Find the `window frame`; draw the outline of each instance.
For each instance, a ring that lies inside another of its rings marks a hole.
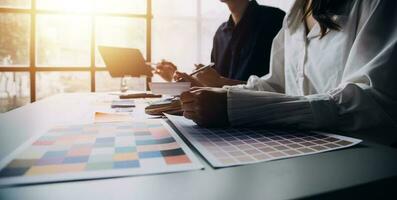
[[[146,0],[146,10],[145,14],[116,13],[94,12],[75,12],[51,10],[37,9],[36,4],[36,0],[31,0],[31,4],[30,8],[12,8],[0,7],[0,14],[4,13],[17,14],[30,14],[30,20],[29,55],[29,63],[27,67],[0,66],[0,72],[28,72],[30,76],[30,101],[35,103],[37,90],[36,85],[36,74],[39,72],[90,72],[90,84],[91,92],[96,92],[96,72],[107,71],[107,69],[102,67],[97,67],[95,62],[96,58],[96,17],[123,17],[137,19],[145,19],[146,25],[146,60],[151,63],[152,41],[152,22],[153,18],[152,7],[152,0]],[[37,51],[36,46],[37,39],[36,37],[37,29],[36,31],[37,23],[36,19],[38,14],[59,15],[65,16],[72,15],[77,15],[88,16],[91,18],[90,53],[90,66],[72,67],[37,67],[36,60]]]

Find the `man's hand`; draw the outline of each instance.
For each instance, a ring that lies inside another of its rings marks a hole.
[[[190,91],[182,93],[181,96],[182,108],[184,112],[184,116],[189,119],[191,119],[201,126],[208,127],[224,127],[229,125],[227,110],[227,92],[225,89],[215,88],[192,88]]]
[[[205,65],[203,64],[194,64],[195,68],[195,70],[197,70],[203,67],[205,67]]]
[[[224,84],[222,76],[214,69],[213,68],[209,68],[197,73],[195,76],[196,79],[206,87],[222,87]]]
[[[131,76],[139,76],[144,75],[148,77],[153,77],[152,68],[150,65],[146,65],[146,67],[140,71],[138,74],[134,75]]]
[[[190,82],[192,87],[204,87],[204,86],[198,79],[187,74],[182,72],[176,71],[174,76],[174,80],[180,82]]]
[[[155,73],[159,75],[165,80],[169,82],[171,82],[173,79],[175,71],[176,73],[177,67],[171,62],[167,62],[169,61],[162,60],[162,62],[158,64],[157,64],[156,68]]]
[[[174,80],[178,81],[182,81],[191,82],[192,86],[199,87],[221,87],[225,85],[224,80],[217,72],[217,71],[211,68],[206,68],[208,69],[203,70],[192,76],[189,75],[185,73],[179,72],[177,71],[174,76]]]

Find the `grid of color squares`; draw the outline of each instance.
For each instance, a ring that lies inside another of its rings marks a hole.
[[[255,163],[285,158],[307,155],[349,147],[362,142],[356,139],[335,135],[325,134],[321,133],[307,132],[272,130],[236,129],[231,128],[227,129],[208,129],[199,127],[192,121],[182,117],[167,115],[168,118],[178,129],[214,167],[223,167]]]
[[[166,171],[174,166],[178,166],[180,170],[186,165],[189,170],[189,166],[193,166],[191,153],[189,149],[183,149],[180,142],[176,142],[177,135],[169,131],[161,120],[147,120],[140,122],[104,123],[85,125],[80,125],[56,128],[51,130],[46,134],[40,137],[17,156],[7,165],[0,171],[0,178],[41,176],[45,176],[68,173],[75,173],[112,170],[133,169],[141,169],[141,172],[149,172]],[[187,155],[185,150],[189,151]]]

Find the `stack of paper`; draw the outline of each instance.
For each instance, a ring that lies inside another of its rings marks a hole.
[[[190,82],[178,82],[166,83],[152,82],[154,83],[149,83],[150,88],[153,94],[171,95],[176,96],[181,94],[182,92],[189,91],[191,84]]]

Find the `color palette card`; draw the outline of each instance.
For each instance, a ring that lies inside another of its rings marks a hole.
[[[175,126],[210,163],[214,167],[224,167],[256,163],[265,161],[269,161],[278,159],[295,157],[319,153],[353,146],[361,142],[361,140],[337,135],[315,132],[308,132],[294,131],[246,129],[244,128],[212,129],[202,128],[198,126],[192,121],[180,116],[165,115]]]
[[[94,117],[94,122],[97,123],[103,123],[120,122],[126,122],[133,121],[133,119],[131,115],[127,114],[113,113],[95,112]]]
[[[31,183],[53,182],[114,177],[151,174],[202,169],[203,167],[191,151],[167,123],[158,119],[128,122],[110,123],[100,123],[85,125],[78,125],[59,127],[52,129],[45,134],[32,139],[19,148],[0,163],[0,185],[26,184]]]

